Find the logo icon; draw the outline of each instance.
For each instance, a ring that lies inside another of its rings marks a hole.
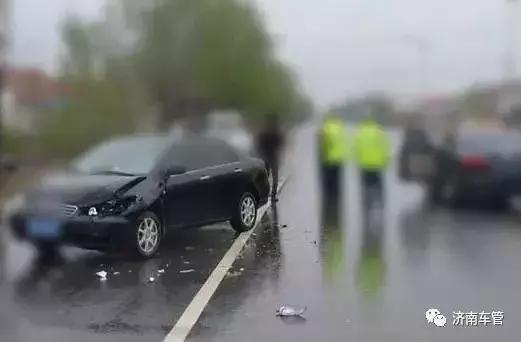
[[[439,310],[434,308],[433,308],[426,310],[425,316],[429,324],[432,323],[438,327],[442,327],[445,326],[446,322],[446,318],[445,316],[441,314]]]
[[[434,323],[437,327],[441,327],[445,326],[446,322],[447,321],[445,316],[441,314],[440,314],[436,316],[435,316],[433,321]]]

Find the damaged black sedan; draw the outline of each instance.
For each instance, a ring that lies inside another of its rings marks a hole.
[[[23,195],[23,200],[10,217],[10,224],[15,237],[33,242],[40,251],[52,249],[64,243],[88,249],[133,251],[144,257],[150,257],[158,251],[163,237],[179,228],[196,226],[223,221],[230,221],[232,227],[239,232],[253,229],[259,207],[268,201],[269,185],[265,164],[260,160],[241,155],[223,141],[205,138],[188,138],[177,140],[167,136],[137,136],[116,139],[103,143],[76,159],[66,171],[54,173],[43,179],[39,186]]]

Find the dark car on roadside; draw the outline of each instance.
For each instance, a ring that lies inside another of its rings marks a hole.
[[[450,206],[456,206],[468,204],[478,201],[488,203],[498,207],[504,207],[510,198],[521,195],[521,132],[512,130],[486,129],[473,129],[469,130],[461,130],[454,135],[448,137],[436,150],[434,157],[434,167],[428,183],[429,195],[434,202]]]
[[[268,177],[264,163],[258,159],[243,156],[223,141],[209,138],[189,138],[177,139],[167,136],[130,136],[104,142],[73,161],[69,167],[63,171],[53,173],[43,179],[37,187],[25,193],[19,207],[11,215],[9,221],[15,237],[33,242],[43,253],[62,244],[68,244],[88,249],[132,251],[148,258],[156,253],[165,234],[175,234],[176,229],[224,221],[229,221],[234,229],[240,232],[252,229],[256,221],[258,207],[267,202],[269,187]]]

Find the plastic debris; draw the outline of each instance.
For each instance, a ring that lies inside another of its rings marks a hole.
[[[287,317],[302,317],[302,316],[307,309],[307,307],[296,307],[284,305],[279,307],[276,311],[276,316]]]
[[[163,274],[161,273],[165,273],[165,270],[164,269],[160,269],[159,268],[158,273]]]
[[[237,271],[233,271],[231,270],[227,272],[226,277],[229,278],[237,277],[243,274],[241,273],[243,272]]]
[[[186,270],[182,270],[178,273],[182,273],[182,274],[186,273],[190,273],[196,271],[193,269],[188,269]]]
[[[100,271],[95,274],[98,276],[99,276],[101,281],[103,281],[107,280],[107,272],[105,271]]]

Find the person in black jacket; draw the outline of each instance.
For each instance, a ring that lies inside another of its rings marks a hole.
[[[256,149],[258,154],[265,162],[269,174],[272,178],[272,184],[271,195],[273,203],[277,201],[278,180],[279,174],[280,158],[281,152],[284,142],[284,137],[280,127],[280,123],[279,116],[275,114],[271,114],[267,116],[263,129],[258,133],[256,141]]]

